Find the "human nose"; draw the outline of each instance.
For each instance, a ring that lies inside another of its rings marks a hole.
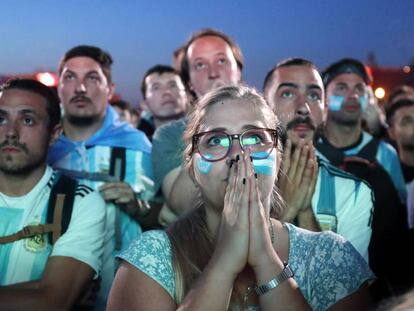
[[[162,95],[165,96],[170,96],[172,92],[172,88],[168,86],[163,86],[161,92],[162,90]]]
[[[355,88],[350,88],[350,91],[349,89],[347,96],[348,94],[348,98],[352,98],[356,100],[359,100],[360,92],[360,91]]]
[[[208,69],[209,79],[216,79],[220,76],[218,66],[214,64],[209,65]]]
[[[75,90],[76,93],[86,93],[86,86],[84,82],[85,81],[81,81],[77,82]]]
[[[11,139],[18,139],[19,135],[19,131],[18,127],[17,122],[11,120],[7,122],[6,127],[6,138],[10,140]]]
[[[296,104],[296,115],[301,116],[308,116],[310,113],[309,102],[308,104],[306,97],[303,95],[299,95],[301,96],[298,96]]]
[[[244,152],[242,148],[241,143],[240,135],[236,135],[238,134],[231,136],[231,143],[229,147],[228,157],[233,158],[238,155],[240,155]],[[235,140],[237,141],[235,144]]]

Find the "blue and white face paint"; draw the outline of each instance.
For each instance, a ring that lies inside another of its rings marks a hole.
[[[255,173],[270,176],[274,175],[276,171],[276,150],[274,149],[267,158],[263,159],[253,159],[252,163]],[[255,156],[259,156],[262,154],[266,154],[263,152],[255,152],[250,155]]]
[[[329,101],[328,106],[329,110],[333,112],[337,112],[341,110],[342,108],[342,106],[345,101],[345,97],[343,96],[336,95],[333,95],[329,96]],[[367,107],[368,103],[367,96],[363,95],[364,96],[359,96],[359,101],[361,109],[363,112]]]
[[[209,162],[204,159],[201,155],[197,154],[196,157],[196,165],[200,173],[204,174],[208,174],[210,171],[212,167],[212,162]],[[208,154],[208,155],[204,156],[209,159],[210,158],[212,158],[212,156]]]
[[[359,100],[362,112],[363,111],[365,111],[367,107],[368,103],[368,99],[366,95],[362,95],[364,96],[359,96]]]
[[[337,112],[340,111],[345,100],[345,98],[344,96],[332,95],[330,97],[329,95],[328,108],[329,110],[333,112]]]

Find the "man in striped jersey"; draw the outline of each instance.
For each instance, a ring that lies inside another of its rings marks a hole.
[[[287,140],[282,166],[283,171],[278,181],[282,196],[286,202],[286,207],[284,219],[289,222],[297,221],[299,226],[314,231],[331,230],[347,238],[368,262],[368,247],[372,233],[370,221],[373,206],[371,189],[359,179],[336,168],[327,162],[316,158],[313,144],[313,140],[322,124],[324,103],[324,90],[322,80],[315,66],[309,61],[297,58],[285,60],[276,65],[267,75],[264,84],[264,94],[269,104],[278,116]]]
[[[37,81],[25,79],[15,79],[8,82],[0,87],[0,271],[0,310],[23,310],[27,309],[40,310],[71,310],[79,300],[85,289],[99,273],[102,265],[101,258],[103,251],[105,216],[105,204],[99,194],[86,186],[78,185],[75,190],[70,221],[66,231],[50,244],[47,233],[28,233],[28,226],[46,228],[49,199],[52,187],[59,177],[46,163],[47,148],[58,138],[60,130],[60,111],[58,98],[50,89]]]
[[[63,57],[59,66],[59,79],[58,92],[64,112],[63,121],[63,133],[52,147],[49,153],[48,162],[55,168],[64,169],[66,173],[70,174],[95,190],[99,190],[107,204],[107,218],[103,269],[101,287],[97,302],[100,309],[104,307],[114,275],[116,267],[114,256],[117,252],[127,247],[129,243],[141,233],[141,227],[138,221],[138,217],[146,213],[146,205],[142,202],[151,198],[153,194],[152,170],[150,157],[151,149],[151,144],[142,132],[132,128],[129,124],[120,121],[118,116],[108,102],[114,92],[114,85],[112,81],[111,71],[112,59],[108,53],[95,46],[78,46],[69,50]]]

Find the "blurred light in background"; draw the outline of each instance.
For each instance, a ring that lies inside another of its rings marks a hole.
[[[411,69],[409,65],[408,67],[407,65],[403,67],[403,71],[408,74],[409,72],[410,74]]]
[[[375,96],[379,99],[383,99],[385,96],[385,90],[381,87],[377,87],[379,88],[376,88],[374,92]]]
[[[57,79],[56,75],[49,72],[41,72],[36,74],[36,79],[40,82],[47,86],[51,87],[55,87],[57,84]]]

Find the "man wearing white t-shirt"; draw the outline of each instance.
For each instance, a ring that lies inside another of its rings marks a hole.
[[[71,310],[80,300],[85,291],[100,271],[103,248],[105,212],[105,203],[98,193],[83,185],[76,185],[70,222],[66,230],[51,244],[46,233],[28,234],[23,228],[30,226],[40,227],[50,225],[46,220],[49,199],[53,185],[61,177],[46,164],[47,149],[56,139],[60,132],[60,111],[58,98],[50,89],[37,81],[25,79],[13,79],[0,87],[0,271],[0,309],[15,310],[20,309],[47,310]]]

